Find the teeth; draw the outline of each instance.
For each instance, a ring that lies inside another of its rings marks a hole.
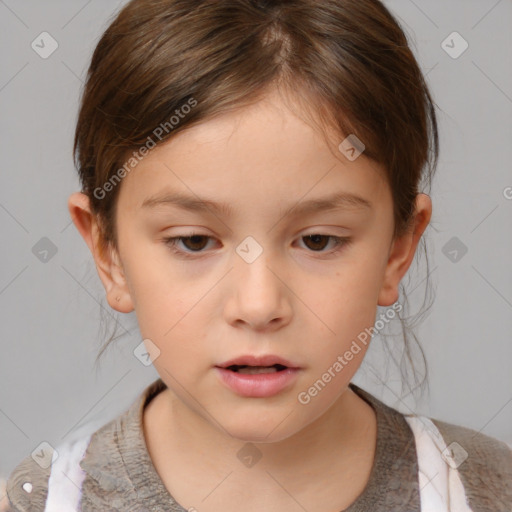
[[[274,366],[269,367],[249,366],[245,366],[247,367],[242,367],[238,369],[238,373],[251,374],[272,373],[277,372],[277,368]]]

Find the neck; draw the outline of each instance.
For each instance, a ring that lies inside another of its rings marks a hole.
[[[368,481],[372,467],[375,452],[377,427],[375,414],[371,406],[347,387],[344,392],[325,413],[299,432],[281,441],[270,443],[251,443],[253,452],[261,454],[261,459],[246,472],[245,481],[241,471],[237,471],[236,485],[249,490],[261,489],[264,482],[268,488],[269,473],[285,488],[295,496],[307,489],[320,494],[331,478],[333,488],[343,482],[353,491],[344,497],[346,507],[361,493]],[[164,474],[175,475],[186,470],[187,461],[201,461],[199,471],[196,463],[194,471],[203,477],[209,473],[213,481],[220,481],[235,468],[243,468],[235,457],[239,451],[246,443],[228,435],[185,406],[170,390],[166,389],[149,404],[147,410],[159,399],[158,408],[154,408],[153,419],[145,414],[145,428],[153,446],[151,455],[157,469],[165,483]],[[170,488],[174,479],[169,475]],[[249,457],[255,453],[248,452]]]

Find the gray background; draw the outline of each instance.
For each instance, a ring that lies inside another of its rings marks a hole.
[[[132,352],[141,341],[134,314],[120,315],[109,308],[89,250],[70,220],[66,204],[68,196],[80,187],[70,154],[80,88],[94,46],[113,14],[126,2],[107,0],[72,1],[0,0],[1,75],[0,82],[0,126],[2,154],[0,180],[0,224],[2,239],[0,254],[0,308],[2,331],[0,339],[0,475],[6,475],[43,440],[55,446],[77,427],[91,421],[104,422],[126,409],[145,386],[159,376],[152,366],[143,366]],[[434,307],[417,332],[427,356],[430,370],[430,394],[413,402],[413,395],[400,399],[399,375],[393,367],[383,368],[380,339],[375,337],[366,362],[356,376],[355,382],[396,408],[408,413],[411,408],[428,416],[467,426],[512,444],[512,235],[512,175],[512,44],[511,37],[512,3],[508,0],[415,0],[385,1],[407,31],[440,110],[441,158],[432,194],[434,210],[431,227],[426,230],[432,282],[436,291]],[[94,357],[106,333],[100,329],[101,316],[112,325],[117,319],[127,333],[106,356],[99,372],[93,370]],[[407,278],[410,299],[421,305],[425,273],[424,258],[412,266]],[[43,30],[49,32],[60,46],[48,59],[42,59],[30,46]],[[469,48],[455,60],[440,45],[455,30],[469,43]],[[45,236],[55,245],[57,252],[43,263],[32,249]],[[451,245],[467,248],[467,253],[454,262],[447,255]]]

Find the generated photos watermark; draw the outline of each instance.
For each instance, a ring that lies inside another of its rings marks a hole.
[[[124,163],[123,167],[119,168],[101,187],[96,187],[93,192],[95,198],[101,200],[118,185],[121,181],[158,143],[153,139],[153,135],[158,141],[162,141],[163,137],[176,127],[186,115],[190,113],[193,107],[197,106],[198,102],[192,96],[186,103],[174,111],[176,115],[171,116],[168,121],[161,123],[158,127],[153,130],[152,135],[147,137],[146,141],[137,151],[133,151],[132,156]]]
[[[380,315],[380,317],[372,327],[364,329],[352,342],[350,346],[342,355],[338,355],[337,359],[333,363],[308,389],[299,393],[297,397],[299,403],[306,405],[325,388],[327,384],[333,380],[350,362],[362,349],[361,344],[366,347],[374,334],[382,330],[386,324],[390,322],[404,307],[399,302],[395,302],[392,307],[387,309],[385,313]]]

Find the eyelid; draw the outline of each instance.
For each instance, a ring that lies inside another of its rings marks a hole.
[[[195,251],[183,250],[176,247],[178,242],[184,239],[188,239],[197,236],[207,238],[209,241],[216,238],[196,231],[189,233],[176,235],[163,238],[163,241],[173,253],[185,259],[197,259],[208,253],[206,250]],[[325,256],[335,255],[346,247],[352,243],[352,237],[335,235],[323,232],[322,228],[318,229],[318,230],[303,234],[297,238],[300,240],[305,237],[316,235],[326,237],[331,240],[335,240],[335,248],[328,251],[318,251],[306,250],[307,253],[313,254],[317,253]]]

